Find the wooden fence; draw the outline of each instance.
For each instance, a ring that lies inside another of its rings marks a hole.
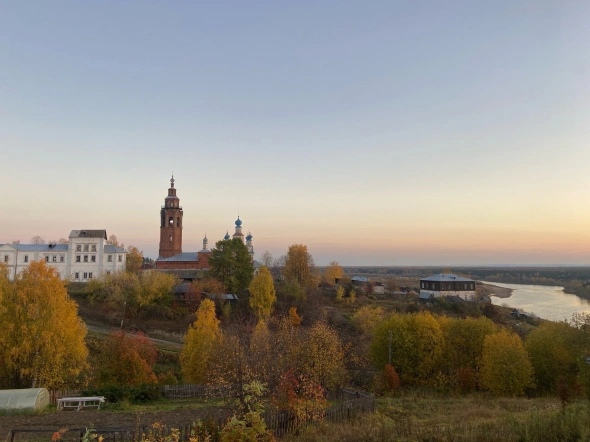
[[[231,392],[231,387],[227,386],[214,386],[208,385],[187,384],[183,385],[166,385],[162,387],[162,394],[165,399],[173,399],[204,398],[225,398],[230,396]]]
[[[335,423],[340,423],[348,421],[364,413],[370,413],[375,411],[375,395],[355,390],[343,389],[337,393],[338,402],[325,409],[309,413],[311,416],[304,419],[298,418],[293,412],[284,410],[266,410],[263,414],[267,427],[277,437],[300,430],[308,426],[324,421]],[[193,424],[173,428],[161,424],[158,428],[148,427],[122,427],[96,428],[96,432],[102,436],[105,442],[120,442],[141,441],[144,436],[155,435],[166,436],[176,432],[175,437],[177,441],[188,441],[194,429]],[[187,384],[189,385],[169,385],[163,387],[163,393],[166,398],[173,399],[179,399],[199,397],[227,397],[230,393],[230,387],[215,387]],[[77,390],[67,390],[50,392],[51,401],[57,401],[60,397],[75,396],[80,396],[81,392]],[[51,431],[47,430],[13,429],[10,440],[18,442],[18,434],[34,432]],[[219,422],[219,428],[223,424]]]
[[[189,384],[183,385],[165,385],[161,387],[162,396],[167,399],[209,398],[225,398],[231,395],[231,386],[218,386]],[[49,400],[51,405],[57,405],[57,400],[66,397],[78,397],[82,396],[82,390],[58,390],[49,392]]]
[[[49,391],[49,399],[50,405],[57,405],[57,400],[66,397],[81,397],[83,393],[79,390],[58,390],[56,391]]]
[[[375,399],[374,395],[351,390],[340,390],[340,401],[324,410],[310,410],[309,416],[302,419],[296,416],[293,412],[285,410],[266,410],[263,415],[265,421],[268,429],[272,431],[277,437],[281,437],[288,433],[291,433],[304,428],[310,425],[323,421],[327,421],[333,423],[340,423],[348,421],[361,414],[375,411]]]

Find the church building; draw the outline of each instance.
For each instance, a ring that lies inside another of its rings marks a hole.
[[[196,276],[192,274],[191,270],[208,270],[211,251],[208,247],[208,239],[206,235],[203,239],[203,246],[200,251],[192,252],[183,252],[182,247],[183,210],[176,192],[174,176],[170,181],[170,187],[160,212],[160,232],[159,255],[154,268],[176,274],[183,279],[195,279]],[[239,217],[235,222],[235,232],[232,238],[238,238],[244,242],[253,261],[254,251],[252,242],[253,236],[249,233],[245,238],[242,232],[242,221]],[[230,239],[229,231],[225,233],[224,240]]]

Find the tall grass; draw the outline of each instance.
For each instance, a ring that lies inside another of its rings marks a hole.
[[[486,442],[507,441],[523,442],[534,441],[590,441],[590,406],[586,403],[574,403],[562,409],[554,399],[503,399],[495,400],[475,397],[468,399],[416,398],[412,401],[398,400],[380,403],[379,409],[376,414],[362,416],[358,419],[345,424],[333,425],[326,423],[308,429],[296,436],[288,436],[285,441],[341,441],[345,442],[362,441],[479,441]]]

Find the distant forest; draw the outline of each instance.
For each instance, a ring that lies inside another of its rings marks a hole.
[[[574,294],[590,300],[590,267],[451,267],[365,267],[361,266],[355,267],[350,266],[343,269],[350,275],[370,275],[375,277],[390,278],[402,277],[407,278],[422,278],[437,273],[453,273],[477,280],[483,280],[493,282],[522,284],[562,286],[566,293]]]

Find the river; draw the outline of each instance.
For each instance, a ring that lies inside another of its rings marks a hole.
[[[554,321],[558,321],[571,318],[574,313],[590,313],[590,301],[578,297],[572,294],[564,293],[563,287],[553,286],[528,285],[520,284],[508,284],[483,281],[487,284],[513,289],[512,295],[508,298],[490,297],[494,305],[514,307],[536,315],[541,318]]]

